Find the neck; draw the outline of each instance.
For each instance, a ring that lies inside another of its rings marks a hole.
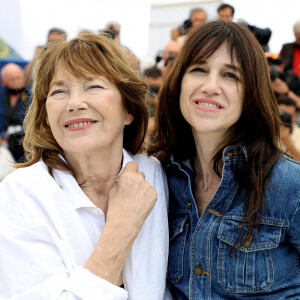
[[[87,154],[79,153],[66,153],[66,161],[71,165],[75,172],[76,179],[85,193],[96,206],[106,211],[109,192],[116,182],[116,178],[121,170],[123,153],[122,155],[122,149],[116,152],[110,151],[112,152],[107,151],[104,153],[91,153]]]
[[[211,136],[210,134],[204,135],[194,134],[194,138],[197,151],[195,159],[195,165],[196,173],[202,183],[203,187],[209,187],[215,183],[220,181],[220,179],[214,171],[211,165],[211,162],[222,139],[221,139],[216,136]]]

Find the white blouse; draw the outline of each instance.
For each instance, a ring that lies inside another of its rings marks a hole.
[[[69,299],[106,300],[110,299],[157,300],[164,298],[168,253],[168,231],[167,208],[168,191],[166,179],[160,164],[156,159],[142,155],[131,155],[123,149],[123,168],[128,161],[137,161],[140,170],[144,172],[147,180],[156,190],[158,194],[158,199],[152,211],[146,220],[127,258],[123,272],[123,278],[125,289],[118,287],[95,275],[83,267],[97,244],[105,223],[105,219],[102,210],[96,207],[83,192],[71,174],[54,169],[54,178],[49,175],[46,165],[41,161],[29,167],[16,170],[7,176],[0,184],[0,299],[37,300],[48,299]]]
[[[13,162],[14,164],[14,159],[11,153],[5,146],[0,144],[0,182],[11,172],[15,169],[14,168],[12,165]]]

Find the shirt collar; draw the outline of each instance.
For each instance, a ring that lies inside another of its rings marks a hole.
[[[87,207],[96,208],[94,204],[86,195],[82,190],[75,179],[70,173],[57,170],[55,170],[54,173],[55,179],[62,189],[65,190],[71,200],[74,209],[87,208]],[[116,179],[118,182],[118,179],[123,169],[128,162],[133,161],[131,154],[124,149],[122,154],[123,154],[121,171],[119,173]],[[61,155],[60,158],[64,160],[65,161]]]

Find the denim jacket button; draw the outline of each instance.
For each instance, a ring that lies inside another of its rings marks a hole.
[[[228,152],[227,155],[229,157],[233,156],[232,155],[232,152]]]
[[[209,276],[209,273],[205,271],[205,270],[198,266],[194,268],[194,274],[198,276],[203,275],[203,274]]]
[[[189,210],[190,208],[191,210],[192,204],[191,202],[186,202],[186,204]]]
[[[250,236],[244,243],[243,241],[243,246],[246,248],[250,248],[252,245],[252,236]]]

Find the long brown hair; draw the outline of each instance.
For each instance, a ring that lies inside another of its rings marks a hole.
[[[238,170],[234,170],[240,188],[246,190],[244,201],[244,217],[242,227],[249,225],[251,230],[259,221],[264,209],[263,200],[263,192],[268,181],[269,175],[272,167],[282,153],[279,149],[279,129],[280,119],[276,102],[271,86],[268,65],[263,50],[253,35],[245,26],[231,22],[213,21],[191,32],[175,61],[172,68],[165,81],[160,93],[154,143],[147,153],[157,156],[164,164],[172,153],[177,160],[192,158],[197,154],[191,128],[182,115],[179,106],[179,99],[183,75],[190,66],[200,61],[205,61],[223,45],[227,45],[232,60],[234,59],[241,65],[244,90],[244,101],[242,114],[237,123],[233,125],[228,136],[219,146],[211,163],[216,174],[221,177],[220,168],[222,161],[222,153],[225,147],[231,145],[246,145],[248,152],[248,158],[244,166]]]
[[[59,156],[59,154],[65,157],[63,151],[56,141],[47,122],[47,115],[45,103],[49,90],[49,86],[56,69],[58,65],[62,66],[69,72],[75,76],[80,77],[85,77],[89,74],[105,76],[115,84],[122,95],[122,99],[126,109],[133,115],[134,120],[130,125],[126,125],[124,131],[124,136],[123,147],[135,154],[141,149],[144,139],[148,122],[148,108],[146,103],[147,85],[140,78],[138,74],[138,70],[134,70],[128,62],[128,58],[124,49],[116,42],[103,35],[96,35],[89,33],[76,38],[68,42],[63,42],[51,43],[41,54],[38,59],[38,64],[35,77],[33,89],[33,99],[24,121],[25,135],[23,144],[26,151],[26,162],[16,166],[23,167],[29,166],[42,159],[50,169],[55,168],[73,172],[72,168],[63,160]]]

